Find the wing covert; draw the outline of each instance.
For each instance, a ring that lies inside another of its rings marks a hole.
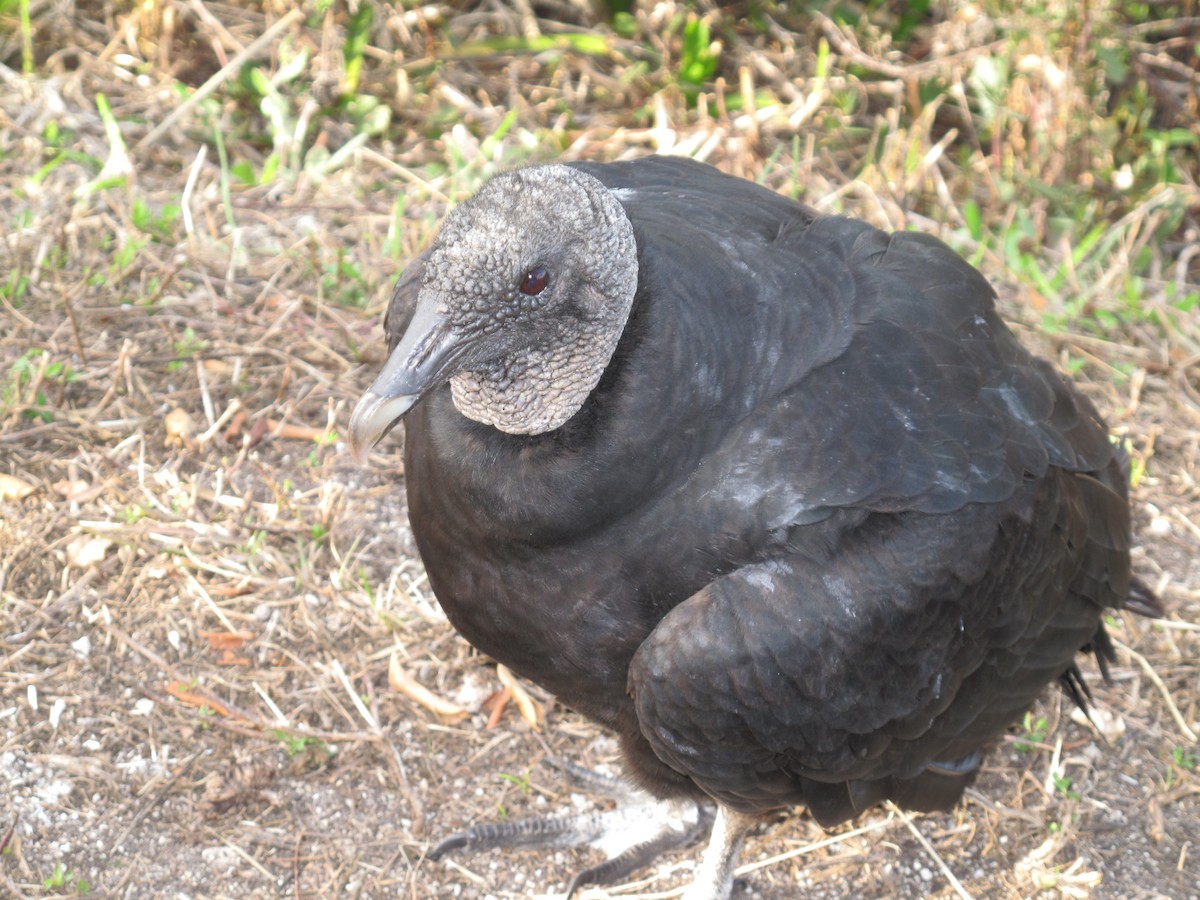
[[[804,784],[866,782],[919,776],[930,763],[967,757],[1001,731],[1052,680],[1071,665],[1072,657],[1095,635],[1097,606],[1117,604],[1128,584],[1127,549],[1109,546],[1111,529],[1097,529],[1091,520],[1121,515],[1119,498],[1094,478],[1053,470],[1042,482],[1030,482],[1003,504],[971,504],[945,516],[910,514],[835,519],[822,526],[829,546],[824,554],[798,534],[796,549],[721,577],[671,611],[639,649],[628,672],[641,729],[658,757],[722,802],[746,811],[806,801]],[[1030,508],[1057,509],[1058,515],[1027,515]]]

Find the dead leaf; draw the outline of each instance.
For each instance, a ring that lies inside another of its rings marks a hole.
[[[190,413],[182,408],[176,408],[167,414],[165,419],[166,437],[165,443],[169,446],[175,445],[182,446],[189,446],[192,441],[192,436],[195,430],[195,423]]]
[[[18,816],[14,816],[12,823],[8,827],[0,839],[0,854],[3,854],[8,848],[10,841],[13,836],[18,820]]]
[[[94,499],[104,493],[105,485],[102,481],[93,484],[81,479],[65,480],[57,482],[52,486],[55,491],[63,495],[64,499],[70,503],[84,503]]]
[[[229,632],[225,631],[215,632],[201,631],[199,635],[207,640],[213,650],[236,650],[255,637],[252,632]]]
[[[1186,798],[1200,793],[1200,784],[1184,784],[1162,795],[1158,798],[1162,806],[1167,806]]]
[[[229,709],[214,699],[190,690],[184,682],[171,682],[164,687],[167,693],[184,704],[200,709],[205,708],[218,715],[231,718],[232,714]]]
[[[505,710],[512,697],[512,692],[510,688],[505,687],[489,696],[484,702],[483,708],[489,711],[489,717],[485,727],[490,730],[498,726]]]
[[[27,496],[35,490],[34,486],[14,476],[0,472],[0,499],[7,500],[20,500]]]
[[[414,679],[404,670],[397,654],[393,653],[389,661],[388,680],[391,688],[405,695],[418,704],[437,715],[443,722],[450,723],[460,721],[468,716],[468,711],[457,704],[438,696]]]
[[[511,691],[513,700],[516,704],[522,716],[534,731],[540,732],[545,716],[544,709],[541,704],[532,698],[509,669],[500,663],[497,667],[497,675],[502,685]]]
[[[66,549],[67,560],[70,565],[80,568],[86,568],[102,561],[113,543],[111,539],[93,536],[89,537],[81,536],[69,544]]]
[[[225,440],[232,444],[240,434],[248,415],[244,409],[239,409],[232,418],[223,435]]]
[[[239,632],[211,632],[203,631],[199,634],[208,641],[211,649],[219,652],[216,664],[227,666],[249,666],[253,663],[249,658],[237,655],[236,650],[255,637],[254,633],[245,631]]]
[[[203,804],[208,807],[210,816],[216,816],[226,811],[243,794],[243,788],[235,783],[230,783],[221,775],[215,772],[209,774],[204,781],[204,791],[202,797]]]
[[[249,431],[249,442],[251,446],[256,446],[269,431],[269,420],[263,418],[259,418],[254,420]]]
[[[1162,807],[1156,798],[1152,797],[1149,802],[1148,809],[1150,816],[1149,836],[1157,844],[1161,844],[1166,838],[1164,819]]]
[[[78,499],[83,496],[90,486],[88,482],[82,479],[75,479],[73,480],[65,479],[54,483],[51,488],[69,501],[73,501]]]
[[[205,586],[209,593],[215,596],[228,597],[243,597],[253,592],[254,587],[240,582],[227,584],[216,584]],[[253,635],[247,635],[246,640],[252,639]],[[203,636],[207,636],[208,633],[201,632]]]
[[[1099,706],[1094,706],[1085,713],[1077,707],[1071,710],[1071,720],[1084,728],[1094,728],[1109,744],[1114,744],[1126,732],[1126,725],[1120,714]]]
[[[266,419],[267,425],[271,430],[272,436],[279,439],[327,442],[330,434],[327,429],[296,425],[271,419]]]

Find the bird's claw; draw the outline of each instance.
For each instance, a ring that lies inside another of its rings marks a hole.
[[[577,784],[620,801],[617,807],[578,815],[479,824],[445,838],[430,851],[428,858],[435,861],[453,852],[462,851],[476,852],[496,848],[529,848],[558,849],[589,845],[607,854],[604,862],[578,872],[568,884],[567,899],[582,887],[614,883],[647,865],[664,852],[688,846],[707,833],[714,819],[712,808],[689,799],[660,801],[624,781],[563,761],[554,761],[555,766],[563,771]]]

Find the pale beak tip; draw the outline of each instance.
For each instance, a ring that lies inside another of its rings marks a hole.
[[[416,395],[385,396],[369,388],[359,400],[351,416],[348,433],[349,452],[360,465],[366,464],[369,452],[390,428],[394,422],[408,411],[418,399]]]

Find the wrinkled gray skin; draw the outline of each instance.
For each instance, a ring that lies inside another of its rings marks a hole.
[[[573,416],[596,386],[615,349],[627,319],[637,285],[637,252],[631,223],[613,194],[593,177],[562,165],[522,169],[492,178],[475,197],[456,208],[446,218],[428,254],[413,320],[371,389],[361,399],[351,420],[351,449],[359,458],[428,389],[449,380],[455,406],[464,416],[512,434],[537,434],[555,430]],[[542,292],[531,295],[519,290],[527,272],[544,265],[549,281]]]

